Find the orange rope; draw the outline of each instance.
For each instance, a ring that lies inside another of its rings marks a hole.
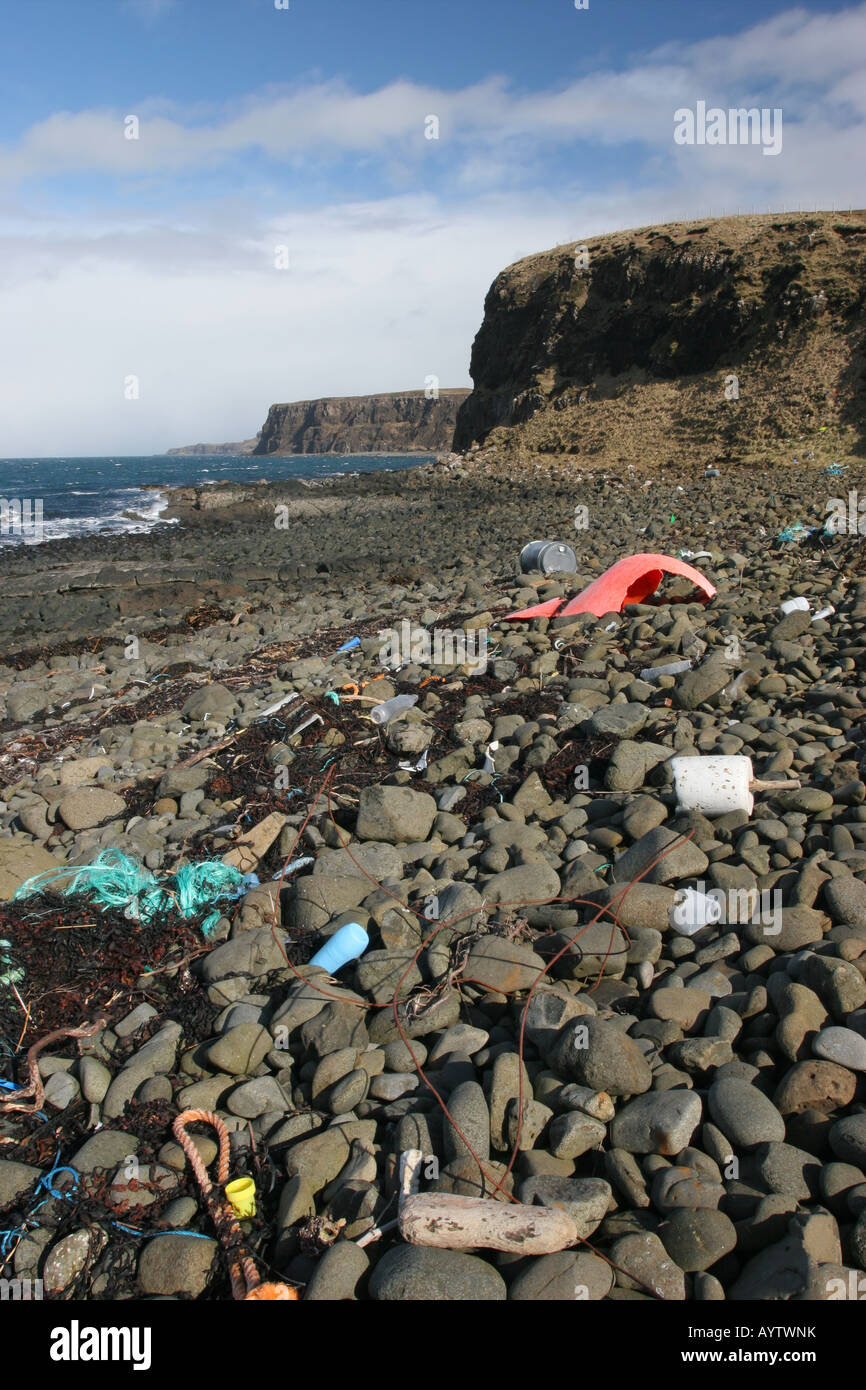
[[[229,1134],[224,1122],[215,1114],[206,1110],[190,1109],[177,1116],[173,1124],[173,1132],[192,1168],[227,1258],[233,1298],[237,1300],[263,1300],[298,1301],[299,1296],[297,1290],[283,1283],[262,1283],[255,1265],[244,1245],[244,1236],[228,1201],[214,1189],[200,1154],[186,1128],[188,1124],[198,1122],[209,1124],[216,1132],[219,1144],[217,1178],[222,1187],[229,1179]]]

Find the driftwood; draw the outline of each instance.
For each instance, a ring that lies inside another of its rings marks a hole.
[[[482,1248],[532,1255],[555,1253],[577,1244],[579,1239],[576,1225],[570,1216],[561,1208],[510,1204],[485,1198],[475,1198],[442,1193],[406,1196],[399,1204],[399,1228],[402,1239],[411,1244],[455,1250]]]
[[[253,871],[279,834],[286,822],[286,815],[275,811],[266,817],[238,840],[235,844],[222,858],[223,863],[234,867],[245,873]]]

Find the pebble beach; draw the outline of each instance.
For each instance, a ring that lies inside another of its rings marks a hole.
[[[232,1299],[231,1259],[173,1124],[188,1109],[215,1114],[229,1137],[231,1177],[252,1179],[257,1202],[239,1228],[259,1277],[311,1300],[822,1301],[849,1298],[866,1278],[866,567],[856,505],[865,470],[705,468],[510,464],[481,448],[409,469],[347,478],[176,489],[152,533],[15,547],[2,553],[0,636],[0,1276],[41,1282],[46,1299]],[[150,919],[69,883],[111,850],[163,883],[189,864],[228,863],[257,877],[185,915],[179,895]],[[619,612],[512,620],[507,614],[578,593],[618,560],[644,551],[687,559],[716,591],[709,602],[682,576]],[[711,814],[679,804],[672,759],[749,757],[759,786],[752,807]],[[409,1228],[400,1156],[417,1154],[416,1195],[485,1200],[493,1229],[522,1206],[530,1234],[477,1238],[475,1204],[452,1240]],[[543,536],[573,547],[575,574],[521,573],[520,549]],[[365,930],[369,946],[332,975],[308,962],[347,923]],[[719,918],[697,926],[676,916],[685,889],[718,902]],[[823,527],[831,498],[854,496],[853,525],[831,534]],[[215,1171],[215,1129],[189,1122],[199,1157]],[[416,700],[379,725],[369,711],[401,694]],[[27,879],[51,871],[39,892],[13,897]]]

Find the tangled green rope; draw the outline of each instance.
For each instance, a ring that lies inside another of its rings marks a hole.
[[[237,898],[256,876],[244,875],[235,867],[211,860],[185,865],[173,875],[160,881],[147,868],[115,849],[105,849],[88,866],[62,866],[31,877],[16,890],[14,901],[40,893],[63,878],[70,879],[59,891],[66,897],[84,893],[98,906],[123,909],[128,920],[149,924],[158,914],[176,907],[185,920],[194,917],[219,900]],[[200,924],[206,938],[213,929],[222,913],[214,909]]]

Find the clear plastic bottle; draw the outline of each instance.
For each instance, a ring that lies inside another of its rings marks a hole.
[[[419,696],[415,695],[400,694],[370,709],[370,716],[376,724],[387,724],[396,714],[417,704]]]
[[[651,682],[662,676],[677,675],[692,668],[692,659],[684,659],[684,660],[641,670],[640,679]]]

